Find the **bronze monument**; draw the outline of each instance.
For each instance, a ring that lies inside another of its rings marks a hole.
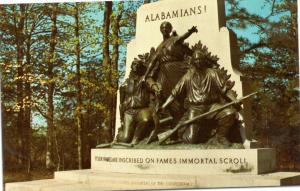
[[[148,140],[140,144],[148,144],[155,141],[159,141],[159,145],[163,143],[169,138],[174,141],[190,144],[207,143],[227,146],[231,146],[231,142],[240,142],[241,140],[238,128],[240,124],[238,113],[242,108],[237,98],[236,94],[232,89],[235,83],[230,80],[230,75],[227,75],[227,71],[219,67],[218,58],[210,53],[206,47],[200,41],[191,48],[183,41],[198,30],[195,26],[191,27],[184,35],[180,36],[174,31],[172,33],[172,25],[168,22],[163,22],[159,28],[163,36],[163,40],[156,50],[153,47],[150,52],[139,56],[132,61],[131,72],[128,78],[120,88],[120,103],[121,127],[117,138],[117,142],[133,145],[137,144],[144,139]],[[169,130],[174,131],[162,140],[158,140],[158,134]],[[166,120],[170,123],[163,124]],[[201,116],[198,120],[197,116]]]

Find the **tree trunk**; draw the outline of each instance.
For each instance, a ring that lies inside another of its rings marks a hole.
[[[78,161],[78,169],[82,169],[82,165],[83,159],[82,150],[83,146],[82,139],[83,123],[82,108],[82,92],[81,81],[80,62],[80,54],[81,50],[80,43],[80,31],[79,8],[79,3],[76,3],[75,10],[75,16],[74,14],[75,20],[76,26],[75,26],[76,46],[76,51],[75,49],[76,55],[76,80],[77,78],[76,84],[77,94],[76,98],[77,100],[76,113],[77,133],[77,143]]]
[[[53,4],[53,9],[51,17],[52,23],[51,29],[50,46],[49,55],[48,66],[47,77],[48,75],[47,92],[48,97],[47,102],[47,108],[48,106],[47,115],[47,128],[48,126],[47,133],[47,142],[46,161],[46,168],[49,169],[54,167],[54,133],[55,129],[54,122],[54,107],[53,100],[55,84],[54,81],[54,75],[53,71],[54,67],[55,51],[56,46],[57,28],[56,23],[57,19],[56,4]]]
[[[17,97],[18,107],[17,120],[18,142],[18,151],[19,149],[18,162],[20,166],[23,166],[26,162],[24,155],[25,156],[24,133],[23,125],[24,121],[24,106],[23,102],[24,96],[24,85],[23,81],[24,73],[23,69],[24,49],[24,41],[25,37],[24,33],[25,19],[25,5],[19,5],[20,7],[20,16],[15,9],[15,31],[17,58],[17,63],[18,67],[17,74]],[[19,21],[18,17],[20,17]]]
[[[112,136],[114,136],[114,133],[116,116],[117,93],[118,87],[119,73],[118,68],[119,52],[119,48],[120,36],[119,38],[120,22],[122,17],[123,7],[123,2],[120,1],[118,4],[118,11],[112,23],[112,40],[113,38],[112,44],[113,48],[112,53],[112,88],[114,91],[111,97],[112,98],[111,103],[111,110],[112,130]]]
[[[106,99],[108,112],[106,117],[107,123],[106,122],[107,129],[104,130],[109,132],[106,133],[108,135],[107,139],[112,142],[113,126],[114,123],[111,117],[113,115],[111,112],[112,101],[111,98],[111,91],[110,89],[112,85],[112,77],[111,79],[112,69],[111,62],[109,52],[109,38],[110,20],[110,16],[112,12],[112,2],[110,1],[106,1],[105,4],[104,18],[103,27],[103,66],[105,73],[105,82],[106,80],[108,86],[107,89],[107,101]]]
[[[24,69],[25,77],[24,81],[25,79],[24,85],[25,83],[25,94],[24,113],[24,140],[26,156],[27,172],[29,174],[31,170],[31,140],[32,136],[31,127],[31,84],[30,80],[31,70],[31,52],[30,54],[31,46],[31,37],[28,37],[26,45],[26,64]]]

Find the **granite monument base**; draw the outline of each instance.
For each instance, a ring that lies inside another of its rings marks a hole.
[[[92,149],[91,156],[91,168],[95,170],[124,173],[146,174],[195,175],[207,174],[220,175],[224,175],[232,173],[257,174],[267,173],[276,171],[276,155],[275,150],[270,148],[250,149],[182,149],[166,147],[167,148],[158,150],[156,149]]]
[[[300,185],[300,172],[276,172],[275,157],[274,149],[224,149],[202,150],[197,149],[187,150],[179,150],[168,149],[164,150],[122,149],[92,149],[92,169],[55,172],[55,178],[51,179],[26,182],[8,183],[5,185],[6,191],[76,191],[123,190],[166,189],[201,188],[252,187],[273,186]],[[147,166],[147,160],[151,165]]]

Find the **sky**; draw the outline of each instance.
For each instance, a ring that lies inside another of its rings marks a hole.
[[[244,7],[251,13],[257,14],[261,16],[265,16],[268,15],[269,11],[269,7],[265,7],[263,6],[264,0],[241,0],[241,6]],[[248,37],[252,42],[256,42],[259,40],[259,36],[255,34],[257,32],[257,28],[253,27],[250,27],[245,30],[239,30],[235,31],[238,37],[239,36]]]
[[[271,11],[270,12],[271,8],[272,7],[264,5],[265,0],[240,0],[240,6],[246,8],[250,13],[259,15],[260,16],[265,17],[269,15]],[[251,27],[250,27],[245,30],[235,30],[237,36],[241,36],[246,37],[252,42],[254,43],[258,41],[259,40],[259,36],[256,34],[255,33],[257,32],[257,28],[253,26]],[[273,21],[279,20],[279,17],[271,17],[270,19]]]

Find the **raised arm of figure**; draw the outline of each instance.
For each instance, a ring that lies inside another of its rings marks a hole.
[[[198,31],[198,30],[196,26],[194,26],[188,30],[184,35],[180,36],[178,40],[177,39],[177,43],[183,43],[184,40],[191,36],[191,34],[199,32]]]

